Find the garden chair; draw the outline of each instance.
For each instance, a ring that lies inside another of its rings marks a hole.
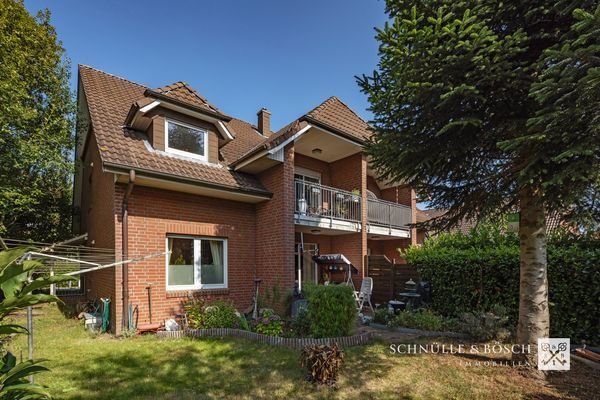
[[[373,286],[373,281],[371,277],[365,277],[362,281],[361,286],[359,291],[355,291],[355,298],[357,305],[357,312],[360,314],[362,311],[365,301],[374,313],[374,308],[371,302],[371,297]]]

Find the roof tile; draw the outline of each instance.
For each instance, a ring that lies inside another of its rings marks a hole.
[[[277,133],[272,135],[240,155],[232,164],[235,164],[264,149],[270,149],[275,147],[293,135],[309,123],[316,123],[354,138],[360,141],[365,141],[370,137],[372,133],[369,125],[343,102],[334,95],[310,111],[279,130]]]
[[[149,150],[144,143],[145,134],[126,128],[123,124],[132,103],[142,98],[147,87],[87,66],[79,65],[79,72],[89,109],[92,125],[103,162],[128,168],[134,168],[191,179],[211,184],[215,184],[230,188],[251,191],[264,194],[268,193],[262,185],[254,176],[232,171],[224,165],[212,165],[174,157],[162,152]],[[250,139],[241,139],[245,144],[240,143],[239,147],[249,146]],[[236,120],[235,125],[243,126],[243,121]],[[236,154],[233,146],[230,154]],[[201,97],[196,94],[196,102]],[[234,129],[240,132],[245,129]],[[205,107],[210,107],[207,101]]]

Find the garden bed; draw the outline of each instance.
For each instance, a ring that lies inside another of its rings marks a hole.
[[[371,323],[369,326],[376,329],[386,330],[400,333],[418,336],[427,337],[444,337],[464,339],[468,339],[471,337],[467,334],[448,331],[431,331],[411,328],[399,327],[391,327],[386,325],[375,323]]]
[[[227,328],[214,328],[212,329],[193,329],[174,331],[161,331],[157,332],[157,336],[161,338],[175,338],[192,337],[196,338],[203,337],[223,337],[225,336],[242,338],[269,345],[276,346],[281,346],[298,349],[308,345],[332,345],[336,343],[342,347],[347,347],[365,345],[370,341],[371,337],[370,333],[365,333],[357,335],[326,338],[290,338],[264,335],[259,333],[239,329]]]

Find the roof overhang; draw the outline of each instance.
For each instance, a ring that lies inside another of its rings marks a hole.
[[[129,172],[133,169],[136,174],[136,185],[192,194],[249,203],[259,203],[268,200],[272,197],[272,193],[264,191],[236,188],[190,178],[137,168],[119,165],[104,163],[103,168],[103,172],[114,173],[116,182],[127,183],[128,181]]]
[[[231,117],[209,111],[200,107],[196,107],[155,92],[147,91],[152,97],[147,97],[136,102],[132,105],[128,113],[125,123],[126,126],[139,131],[146,131],[151,123],[151,117],[147,114],[159,106],[197,119],[211,123],[214,125],[224,141],[228,142],[234,139],[234,135],[227,127],[225,123],[230,121]]]
[[[313,126],[310,125],[306,125],[298,131],[272,148],[263,149],[249,155],[234,166],[234,170],[252,173],[256,173],[261,172],[279,163],[283,162],[283,152],[285,147],[299,138]]]
[[[286,146],[292,143],[298,142],[302,137],[316,130],[323,134],[330,135],[356,148],[351,150],[346,156],[354,154],[362,149],[364,142],[357,138],[326,126],[325,124],[314,124],[307,118],[303,117],[301,120],[308,123],[296,132],[287,138],[271,148],[263,148],[252,153],[243,158],[234,165],[234,170],[252,173],[256,173],[261,172],[283,161],[283,151]],[[344,157],[339,157],[334,159],[327,161],[332,162]]]
[[[309,116],[305,116],[301,118],[301,121],[305,121],[314,126],[318,127],[322,130],[329,133],[346,139],[361,146],[365,145],[364,144],[364,140],[360,139],[355,136],[345,133],[345,132],[325,123]]]

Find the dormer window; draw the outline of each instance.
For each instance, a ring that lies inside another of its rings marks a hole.
[[[176,121],[167,119],[165,123],[165,150],[170,153],[196,158],[207,162],[207,131],[203,129]]]

